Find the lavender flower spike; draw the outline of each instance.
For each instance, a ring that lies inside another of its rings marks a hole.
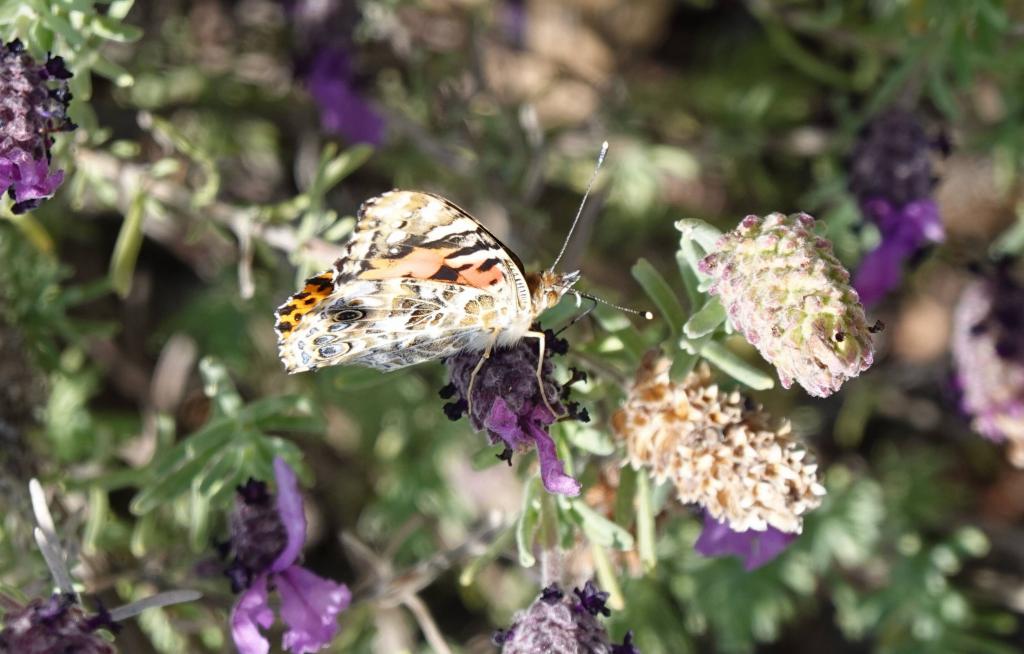
[[[362,142],[378,145],[384,140],[385,121],[353,87],[354,77],[350,66],[348,53],[342,47],[324,47],[315,53],[305,80],[310,93],[320,109],[321,122],[324,129],[342,135],[351,142]]]
[[[68,91],[67,79],[71,77],[60,57],[52,57],[42,64],[35,61],[18,40],[0,46],[0,193],[6,192],[14,201],[13,213],[22,213],[36,207],[44,198],[51,197],[63,180],[63,171],[50,169],[50,150],[53,142],[52,133],[73,130],[76,126],[67,119],[66,112],[71,95]]]
[[[188,589],[160,593],[109,611],[102,608],[92,615],[87,612],[74,589],[74,584],[42,487],[35,478],[29,482],[30,498],[37,526],[34,531],[35,538],[60,592],[54,594],[47,598],[36,598],[24,605],[0,593],[0,607],[4,616],[0,622],[0,654],[53,654],[57,653],[94,654],[115,654],[117,650],[109,640],[98,633],[100,629],[115,632],[121,627],[117,623],[148,609],[199,599],[202,594]]]
[[[273,465],[277,490],[276,502],[263,483],[253,480],[241,487],[231,519],[231,549],[236,557],[227,572],[236,591],[244,590],[232,612],[230,630],[240,654],[268,654],[271,645],[260,631],[273,625],[274,613],[269,604],[269,582],[278,590],[281,617],[288,628],[283,637],[282,647],[293,654],[317,652],[328,645],[337,633],[337,615],[348,606],[352,596],[346,586],[320,577],[295,563],[305,544],[306,523],[300,491],[295,474],[282,458],[275,458]]]
[[[502,647],[501,654],[641,654],[632,642],[633,634],[629,631],[622,646],[611,644],[606,630],[598,619],[600,615],[608,616],[610,612],[605,605],[609,594],[601,591],[589,580],[582,589],[575,588],[572,595],[566,595],[556,583],[546,587],[527,609],[516,614],[513,625],[509,629],[496,632],[493,641]]]
[[[1024,334],[1024,285],[1014,278],[1010,265],[1005,264],[990,278],[975,281],[965,288],[954,312],[952,351],[962,392],[962,406],[972,417],[972,426],[979,434],[996,441],[1006,441],[1008,445],[1007,457],[1015,466],[1024,467]]]
[[[749,530],[741,532],[733,530],[726,521],[719,521],[704,511],[704,527],[695,544],[695,550],[704,557],[716,557],[732,555],[737,556],[743,560],[745,570],[750,571],[765,565],[775,558],[797,538],[797,534],[785,532],[770,526],[764,531]]]
[[[456,420],[465,412],[470,412],[469,418],[475,431],[486,430],[492,444],[504,444],[506,448],[503,457],[510,461],[513,453],[535,447],[538,453],[542,481],[547,492],[572,496],[579,495],[581,484],[565,472],[563,464],[558,457],[555,443],[546,429],[557,419],[544,403],[545,396],[553,409],[583,421],[589,420],[585,411],[581,411],[574,402],[564,402],[570,384],[583,377],[579,372],[566,384],[559,384],[553,377],[554,366],[546,359],[542,366],[543,397],[536,378],[537,352],[534,341],[523,340],[511,347],[496,349],[480,368],[473,383],[471,403],[468,398],[471,378],[482,354],[478,352],[462,352],[446,360],[452,382],[440,392],[443,398],[458,397],[445,406],[445,411],[449,418]],[[549,333],[544,355],[567,352],[568,344]]]
[[[870,330],[857,294],[849,285],[849,274],[835,256],[828,241],[813,234],[814,218],[804,213],[789,215],[774,213],[763,218],[751,215],[743,219],[737,228],[720,238],[714,251],[700,261],[700,270],[711,277],[710,293],[719,296],[733,326],[777,369],[783,388],[789,388],[795,380],[812,396],[826,397],[837,391],[846,380],[857,376],[873,363],[873,347]]]

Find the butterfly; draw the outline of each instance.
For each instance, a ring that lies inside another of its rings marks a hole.
[[[531,328],[540,314],[560,301],[580,277],[578,272],[559,273],[551,269],[538,273],[527,273],[520,259],[472,216],[445,198],[427,192],[394,190],[365,201],[359,209],[357,223],[344,255],[329,269],[306,280],[303,287],[276,310],[279,357],[290,374],[347,363],[388,372],[430,360],[443,359],[465,350],[483,352],[477,371],[495,347],[511,345],[527,337],[538,341],[538,379],[544,356],[544,334]]]

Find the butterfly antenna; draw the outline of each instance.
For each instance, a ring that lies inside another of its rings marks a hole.
[[[576,215],[573,221],[557,257],[549,268],[549,271],[553,271],[564,254],[576,227],[581,217],[584,206],[601,167],[605,159],[609,145],[607,141],[603,141],[594,170],[589,181],[585,192]]]
[[[600,303],[622,311],[628,313],[641,316],[647,320],[651,320],[655,317],[651,311],[641,311],[618,305],[598,297],[581,292],[575,289],[566,289],[576,296],[578,307],[581,298],[585,298],[594,302],[595,304]],[[584,314],[591,312],[593,307]]]

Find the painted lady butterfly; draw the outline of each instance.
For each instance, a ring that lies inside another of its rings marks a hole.
[[[579,278],[579,272],[558,273],[551,270],[527,275],[519,258],[466,212],[444,198],[429,193],[395,190],[366,201],[360,208],[356,228],[344,255],[328,270],[305,281],[304,288],[276,310],[279,356],[290,374],[325,366],[351,364],[387,371],[467,351],[482,351],[481,364],[495,346],[510,345],[524,338],[537,338],[540,350],[539,364],[543,362],[544,335],[530,328],[541,312],[557,303]]]

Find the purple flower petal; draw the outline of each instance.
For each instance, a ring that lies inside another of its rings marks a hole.
[[[336,616],[349,605],[351,594],[346,586],[320,577],[299,566],[293,566],[275,576],[281,602],[280,615],[289,628],[284,634],[282,646],[295,654],[304,654],[317,651],[331,642],[338,630]]]
[[[525,439],[519,426],[519,417],[508,405],[504,399],[499,397],[494,400],[484,425],[487,430],[496,434],[510,447],[514,448],[523,444]]]
[[[63,171],[49,172],[49,164],[45,159],[33,160],[29,154],[19,149],[7,155],[5,165],[0,170],[0,180],[5,186],[13,186],[15,201],[22,202],[50,197],[63,181]]]
[[[260,633],[260,627],[265,629],[270,627],[274,620],[274,614],[268,604],[266,576],[259,576],[252,584],[240,597],[232,612],[230,620],[231,625],[232,637],[240,654],[268,654],[270,647],[268,640]]]
[[[273,464],[277,489],[277,507],[280,519],[285,528],[287,535],[287,543],[269,569],[273,572],[279,572],[293,565],[304,547],[305,542],[306,522],[301,494],[295,474],[285,461],[279,457],[275,457]]]
[[[579,482],[565,473],[562,461],[558,458],[555,443],[546,431],[529,421],[528,428],[535,441],[540,465],[541,479],[546,490],[551,493],[573,496],[580,495],[581,486]]]
[[[755,531],[737,532],[731,529],[726,522],[716,520],[705,512],[704,521],[704,529],[695,544],[695,551],[706,557],[715,557],[729,555],[734,555],[744,559],[744,568],[748,571],[761,567],[775,558],[791,543],[796,539],[797,534],[787,533],[771,527],[764,531]]]
[[[351,142],[365,142],[378,145],[383,141],[384,121],[352,87],[353,78],[347,54],[343,48],[322,48],[315,56],[306,80],[309,91],[320,108],[321,120],[324,129],[341,134]]]
[[[863,305],[868,306],[873,305],[898,286],[902,279],[904,262],[917,248],[916,244],[908,249],[905,244],[899,241],[883,241],[879,246],[867,254],[862,260],[854,278],[853,285],[858,294]]]
[[[928,242],[941,242],[944,238],[944,230],[936,203],[930,199],[917,200],[898,208],[885,199],[875,198],[865,201],[862,208],[866,216],[877,225],[881,233],[881,244],[863,259],[855,277],[854,286],[865,306],[873,304],[900,284],[904,262]]]

